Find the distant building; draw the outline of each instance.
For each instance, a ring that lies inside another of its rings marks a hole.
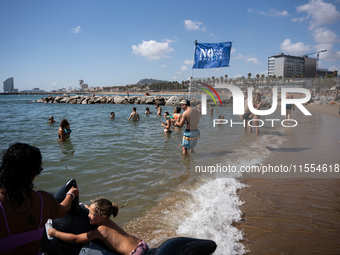
[[[332,75],[336,77],[337,77],[338,72],[336,71],[331,71],[327,69],[320,69],[316,71],[316,74],[320,77],[327,77],[328,75]]]
[[[14,89],[14,80],[12,76],[11,78],[9,78],[3,82],[3,89],[4,93],[18,93],[18,89]]]
[[[79,84],[80,90],[84,90],[88,88],[88,84],[84,84],[84,80],[79,80]]]
[[[268,58],[268,77],[273,77],[274,75],[277,77],[291,77],[295,75],[297,77],[301,75],[305,78],[315,77],[316,73],[317,59],[315,58],[310,58],[307,56],[292,56],[281,53],[279,55],[275,55]]]
[[[24,90],[20,92],[23,93],[45,93],[45,91],[44,90],[40,90],[40,88],[34,88],[31,90]]]

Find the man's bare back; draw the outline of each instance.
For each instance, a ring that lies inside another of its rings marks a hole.
[[[199,117],[199,113],[197,109],[192,107],[187,107],[187,108],[183,114],[182,117],[183,121],[184,120],[186,127],[187,130],[196,130],[198,129]]]
[[[136,111],[136,109],[134,106],[133,111],[130,115],[129,120],[128,118],[129,122],[132,118],[133,121],[139,121],[140,119],[139,115]]]

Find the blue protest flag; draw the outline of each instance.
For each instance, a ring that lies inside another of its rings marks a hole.
[[[193,66],[193,69],[204,69],[222,67],[229,66],[230,56],[231,46],[232,48],[232,42],[223,42],[221,43],[196,43],[195,52],[195,62]]]

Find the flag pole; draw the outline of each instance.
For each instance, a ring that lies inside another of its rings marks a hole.
[[[189,100],[191,96],[191,88],[193,76],[193,66],[195,62],[195,56],[197,41],[196,39],[194,43],[195,43],[193,58],[193,62],[191,75],[190,79],[189,92]]]

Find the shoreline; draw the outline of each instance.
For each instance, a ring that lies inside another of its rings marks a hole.
[[[235,225],[244,232],[245,237],[243,243],[250,252],[246,254],[340,254],[340,243],[337,238],[340,231],[340,224],[338,219],[340,215],[339,195],[340,179],[340,172],[332,175],[328,170],[329,175],[316,172],[311,173],[271,175],[266,178],[242,178],[241,181],[248,186],[238,192],[240,199],[245,202],[240,208],[244,215],[243,220]],[[298,127],[288,129],[284,134],[287,138],[278,149],[273,149],[272,155],[265,159],[262,165],[286,165],[323,164],[340,164],[339,154],[340,148],[340,134],[339,130],[340,122],[340,116],[336,114],[339,105],[310,105],[305,107],[312,112],[312,117],[304,116],[299,110],[292,111],[292,118],[297,119],[299,123]]]

